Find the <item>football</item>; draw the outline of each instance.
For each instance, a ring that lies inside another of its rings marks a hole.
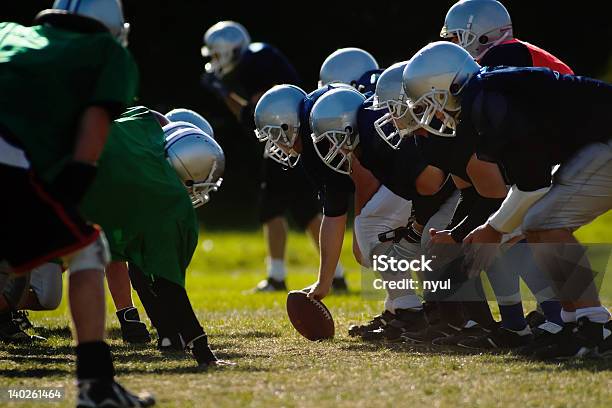
[[[326,306],[320,301],[308,298],[306,292],[302,291],[291,291],[288,295],[286,305],[289,318],[295,329],[304,337],[312,341],[328,339],[333,338],[335,331],[333,318]]]

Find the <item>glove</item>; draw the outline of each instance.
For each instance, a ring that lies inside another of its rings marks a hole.
[[[223,83],[214,73],[210,72],[206,72],[202,75],[201,82],[205,88],[214,93],[222,98],[226,98],[229,94],[229,92]]]
[[[72,205],[76,205],[80,203],[96,176],[97,172],[97,166],[88,163],[73,161],[64,166],[64,167],[55,179],[51,187],[54,194],[61,200]]]

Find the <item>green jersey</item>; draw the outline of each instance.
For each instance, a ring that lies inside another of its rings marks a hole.
[[[194,209],[185,186],[165,157],[164,134],[156,118],[147,108],[138,107],[129,110],[113,123],[110,134],[98,164],[98,172],[95,180],[82,202],[81,210],[85,218],[100,225],[105,231],[114,260],[126,260],[134,263],[150,277],[162,277],[183,286],[185,282],[185,271],[197,246],[199,227]]]
[[[133,103],[138,82],[138,74],[135,62],[128,51],[117,42],[109,32],[91,33],[81,33],[58,28],[50,25],[24,26],[14,23],[0,23],[0,128],[9,133],[22,144],[34,169],[42,173],[58,161],[73,154],[79,117],[88,106],[99,105],[107,107],[118,114]]]

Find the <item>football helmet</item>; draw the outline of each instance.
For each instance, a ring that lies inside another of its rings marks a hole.
[[[285,166],[294,167],[299,159],[299,154],[292,149],[300,130],[300,107],[307,94],[299,87],[292,85],[277,85],[268,90],[259,100],[254,110],[255,134],[259,142],[266,142],[265,151],[266,156]]]
[[[185,122],[190,123],[195,126],[214,139],[214,131],[210,123],[202,116],[193,110],[181,108],[177,108],[172,110],[165,114],[165,117],[171,122]]]
[[[251,41],[249,34],[244,26],[236,22],[230,21],[221,21],[208,29],[204,35],[204,45],[201,50],[202,56],[211,59],[205,66],[206,72],[222,77],[233,70],[242,55],[247,49]]]
[[[374,122],[374,127],[379,136],[393,148],[398,149],[404,136],[408,135],[419,126],[409,112],[409,107],[403,90],[402,81],[403,70],[407,64],[407,60],[392,65],[383,72],[380,76],[377,83],[373,99],[373,103],[370,109],[375,110],[389,110],[385,114]]]
[[[337,50],[328,56],[324,61],[320,69],[320,73],[318,86],[320,87],[331,83],[338,82],[353,85],[368,71],[378,69],[379,65],[373,56],[366,51],[358,48],[343,48]]]
[[[479,72],[480,67],[466,50],[455,44],[449,42],[442,41],[429,44],[421,49],[409,60],[404,69],[402,81],[404,90],[409,106],[409,111],[417,125],[436,135],[446,137],[454,137],[456,126],[456,114],[461,108],[458,96],[471,77]],[[432,126],[432,121],[441,125],[437,128]]]
[[[469,52],[475,60],[479,60],[492,47],[513,38],[513,32],[511,18],[506,8],[499,2],[495,0],[462,0],[452,6],[447,13],[443,27],[440,33],[441,37],[447,39],[456,38],[458,44]]]
[[[327,92],[316,101],[311,111],[310,118],[310,126],[313,132],[311,136],[316,153],[325,164],[339,173],[350,174],[352,169],[352,153],[359,141],[357,118],[359,108],[365,100],[364,96],[355,89],[342,87]]]
[[[166,136],[165,149],[167,159],[183,182],[190,196],[192,203],[195,208],[202,206],[210,200],[210,193],[220,188],[225,167],[225,157],[222,148],[209,136],[199,129],[191,126],[179,127],[182,122],[176,122],[168,125],[163,128]]]
[[[129,23],[125,22],[122,8],[122,4],[120,0],[55,0],[51,10],[49,11],[60,10],[73,14],[94,19],[107,27],[111,34],[120,41],[122,45],[127,46],[128,35],[130,27]]]

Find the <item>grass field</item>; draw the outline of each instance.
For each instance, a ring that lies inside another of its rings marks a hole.
[[[236,362],[237,366],[232,369],[197,372],[192,358],[181,354],[162,355],[152,346],[126,347],[120,340],[118,325],[109,300],[109,327],[116,365],[121,381],[134,390],[146,389],[156,393],[159,407],[294,406],[343,406],[366,407],[376,406],[479,407],[612,407],[612,361],[583,361],[558,364],[526,361],[508,354],[466,354],[453,350],[402,345],[365,344],[346,335],[347,324],[361,321],[380,311],[380,302],[362,299],[359,293],[359,270],[350,253],[350,245],[345,245],[342,259],[347,269],[351,291],[348,295],[329,296],[326,301],[335,318],[337,335],[333,341],[312,343],[299,336],[290,325],[285,314],[285,294],[244,294],[262,277],[264,249],[260,234],[240,232],[204,233],[188,275],[188,288],[193,302],[219,356]],[[72,406],[74,401],[72,344],[67,327],[69,320],[64,300],[59,310],[49,313],[31,313],[31,319],[41,327],[37,333],[49,337],[49,344],[34,347],[0,346],[0,387],[66,387],[68,398],[56,406]],[[288,245],[289,288],[299,288],[314,282],[317,260],[314,249],[303,235],[293,232]],[[608,214],[596,223],[578,232],[582,240],[590,242],[612,242],[612,214]],[[33,407],[41,403],[8,403],[0,400],[0,406]]]

